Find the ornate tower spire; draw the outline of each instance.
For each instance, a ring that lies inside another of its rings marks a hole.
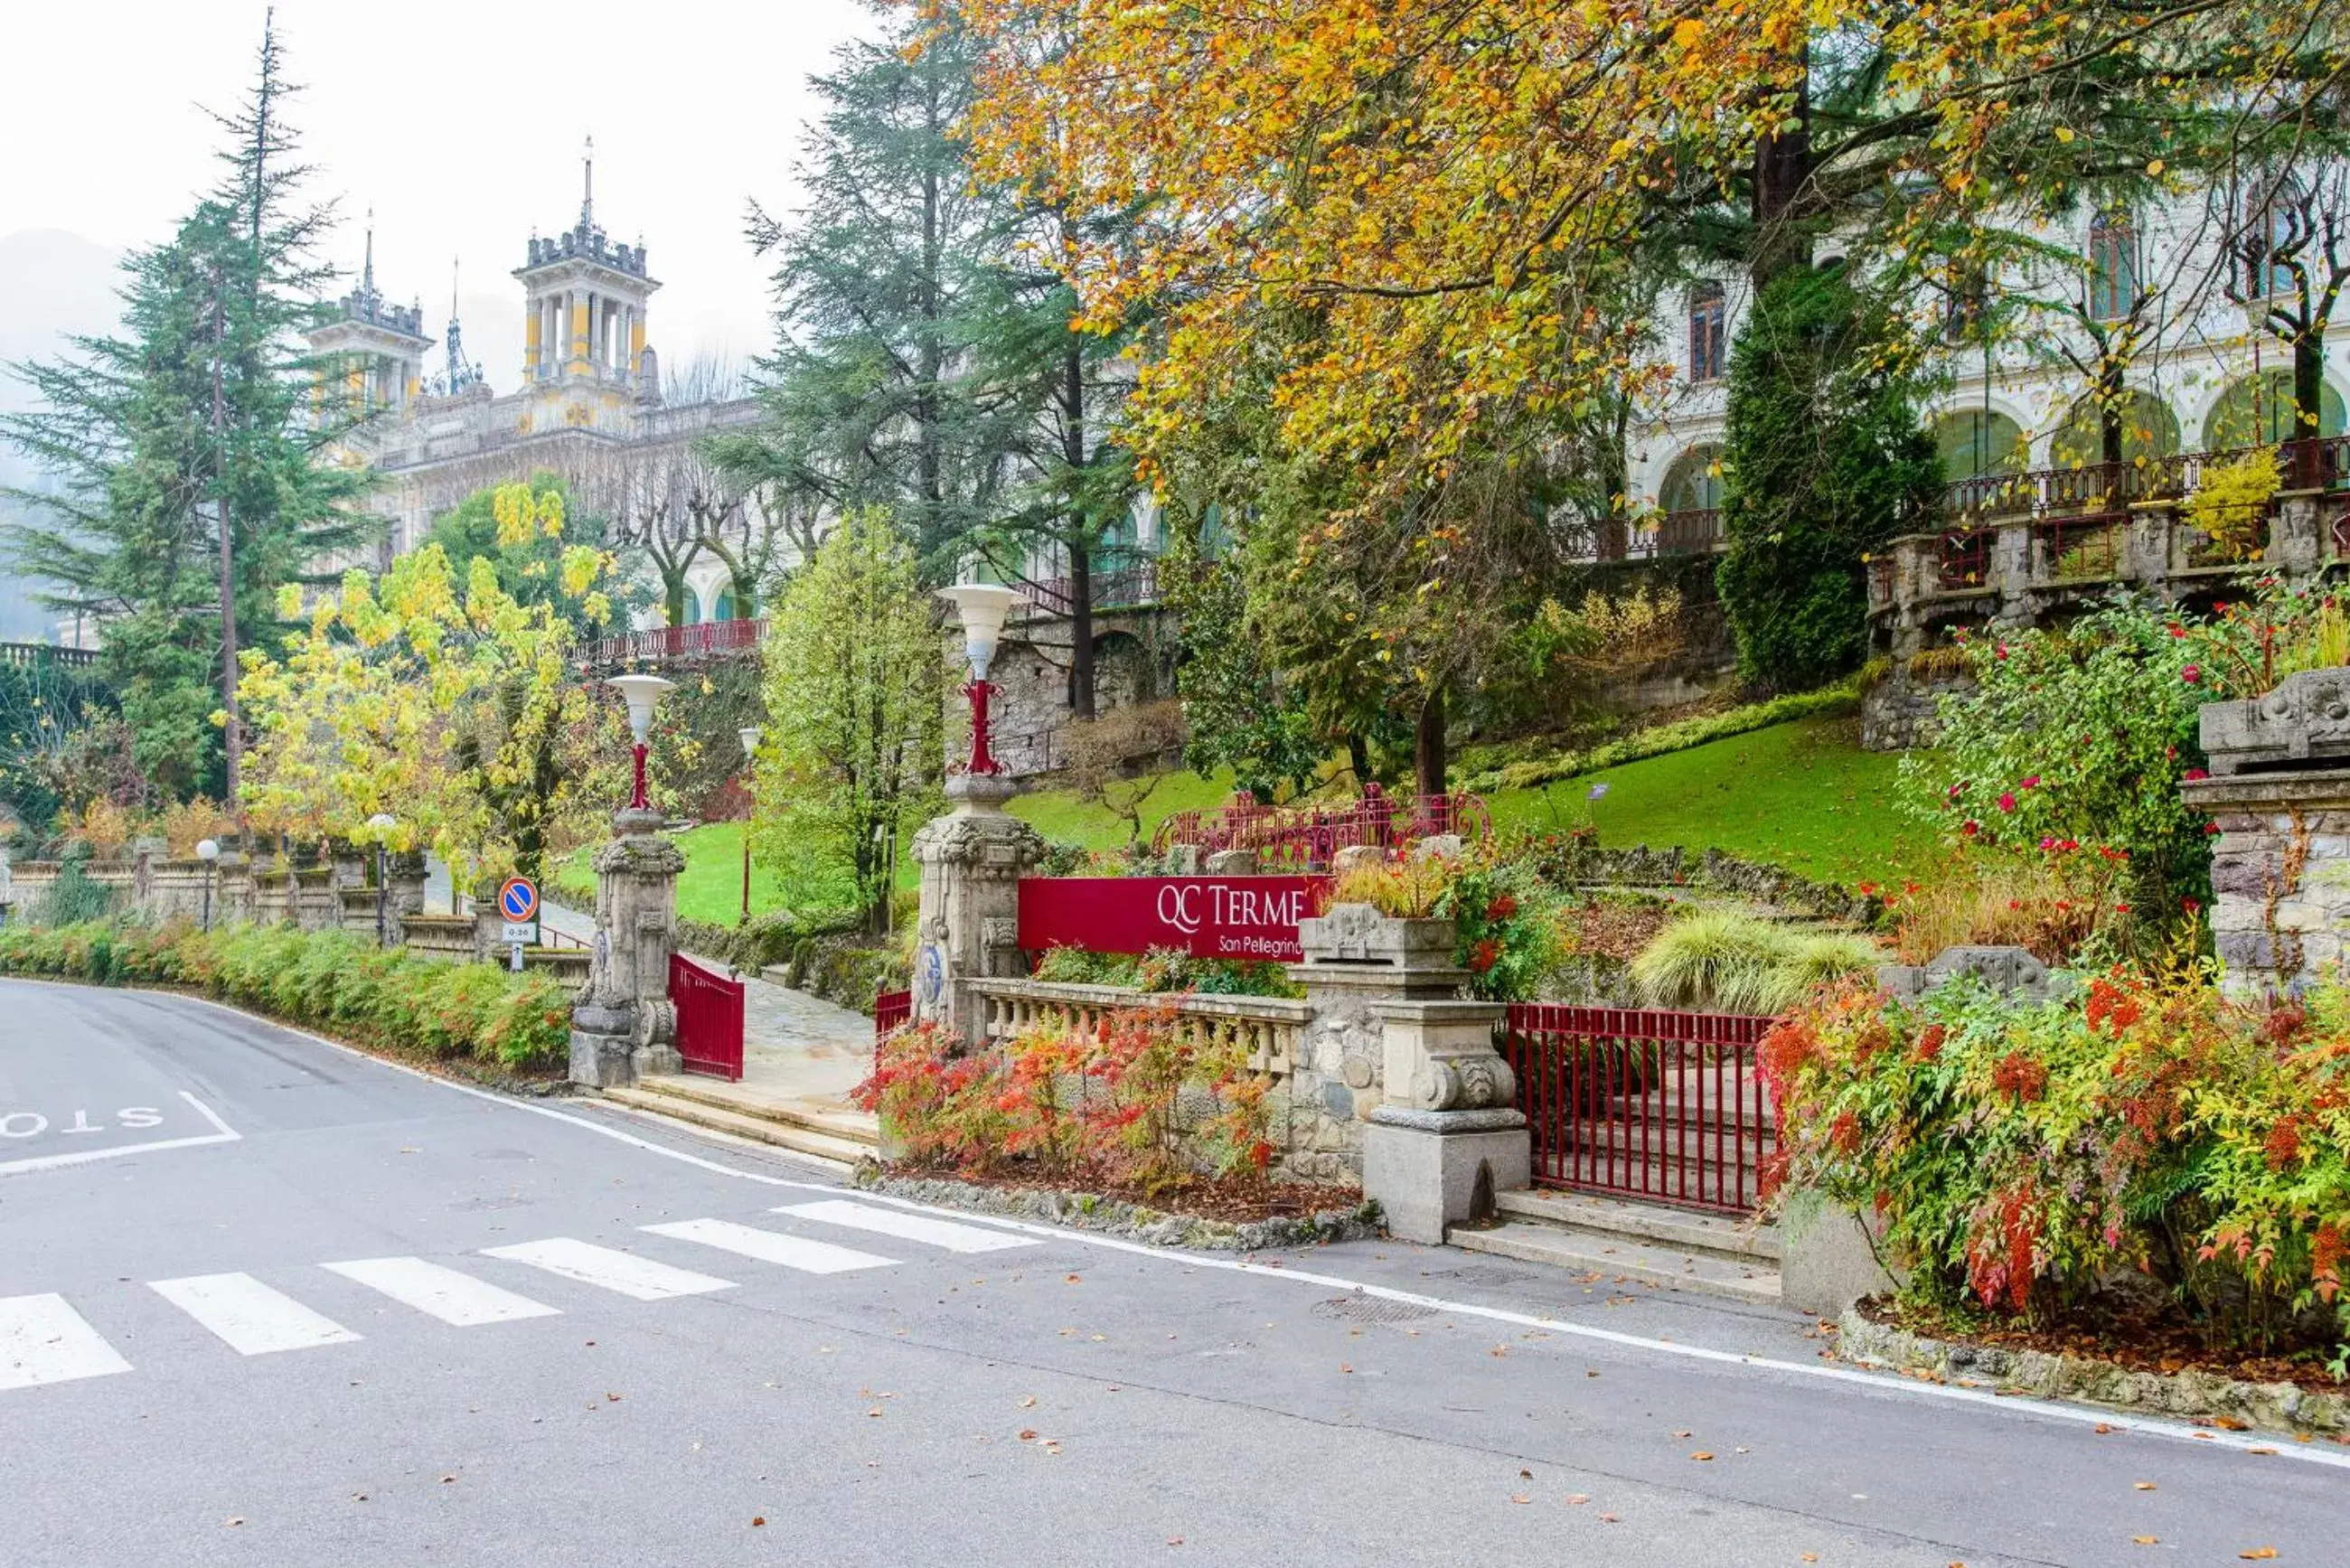
[[[367,213],[365,234],[365,247],[361,289],[362,295],[372,296],[375,291],[372,264],[372,209],[371,204]]]
[[[580,221],[582,230],[591,229],[593,225],[592,211],[593,196],[593,139],[591,134],[587,137],[583,162],[583,198]]]

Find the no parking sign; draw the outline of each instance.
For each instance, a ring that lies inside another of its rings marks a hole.
[[[538,939],[537,923],[539,895],[533,882],[519,875],[505,879],[498,890],[497,904],[504,923],[503,940],[510,946],[535,945]]]

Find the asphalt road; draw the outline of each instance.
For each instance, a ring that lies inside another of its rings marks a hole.
[[[825,1173],[578,1103],[512,1101],[438,1082],[192,1000],[0,981],[0,1564],[792,1564],[1460,1563],[1916,1565],[2228,1563],[2266,1546],[2282,1564],[2350,1562],[2350,1449],[2150,1427],[1862,1375],[1826,1363],[1809,1323],[1432,1250],[1369,1242],[1255,1262],[1163,1251],[847,1194]]]

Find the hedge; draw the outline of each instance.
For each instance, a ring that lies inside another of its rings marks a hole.
[[[424,959],[339,931],[309,933],[288,927],[223,926],[206,933],[185,922],[152,926],[120,921],[95,921],[57,928],[0,927],[0,975],[50,976],[105,985],[142,983],[181,987],[358,1043],[440,1059],[465,1057],[524,1071],[551,1068],[567,1058],[571,1000],[568,987],[552,975]]]

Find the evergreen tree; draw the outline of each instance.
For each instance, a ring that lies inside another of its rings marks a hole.
[[[336,421],[302,417],[310,369],[298,339],[326,275],[308,259],[328,214],[295,205],[301,167],[282,109],[289,93],[275,34],[265,33],[255,88],[237,114],[219,118],[234,141],[221,155],[231,172],[163,244],[134,254],[125,265],[124,315],[119,336],[76,339],[68,359],[13,367],[40,400],[34,411],[0,418],[0,432],[49,472],[54,488],[19,493],[31,519],[7,527],[5,544],[52,607],[94,619],[103,639],[102,670],[120,695],[140,764],[171,794],[232,792],[242,740],[234,692],[238,649],[278,635],[277,590],[318,570],[367,536],[365,522],[343,507],[362,483],[356,472],[316,461]]]
[[[1856,293],[1842,268],[1782,270],[1766,285],[1732,351],[1724,456],[1724,526],[1730,545],[1717,570],[1721,597],[1738,644],[1740,674],[1750,682],[1783,691],[1815,686],[1856,665],[1866,649],[1866,557],[1936,503],[1942,480],[1940,461],[1916,414],[1913,386],[1888,348],[1892,334]]]

